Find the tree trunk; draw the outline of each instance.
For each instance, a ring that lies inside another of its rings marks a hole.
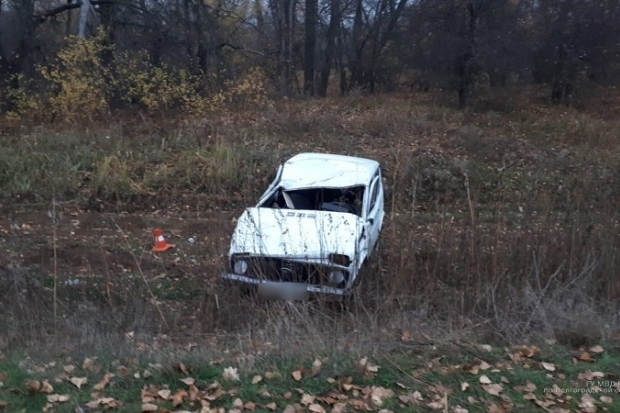
[[[341,21],[340,0],[330,0],[330,20],[325,40],[323,53],[322,54],[323,58],[319,75],[319,82],[317,86],[317,94],[322,97],[326,96],[329,83],[329,79],[334,58],[335,52],[335,41]]]
[[[569,47],[562,45],[558,47],[558,54],[556,61],[552,83],[552,89],[551,96],[552,102],[556,104],[563,103],[568,106],[571,104],[572,97],[573,81],[575,73],[573,57]]]
[[[458,105],[460,109],[464,109],[469,102],[469,98],[471,93],[471,89],[473,78],[473,66],[475,55],[475,49],[477,17],[476,9],[471,1],[467,5],[467,22],[466,26],[467,40],[464,51],[459,59],[457,67],[459,83],[458,90]]]
[[[90,0],[81,0],[80,13],[79,27],[78,32],[78,37],[84,38],[86,35],[86,31],[89,13],[91,8],[91,4]]]
[[[305,21],[305,47],[304,70],[304,93],[308,95],[314,95],[315,60],[316,38],[316,30],[318,17],[317,13],[318,5],[318,0],[306,0]]]
[[[290,96],[291,92],[293,77],[293,69],[292,65],[293,61],[293,28],[295,0],[276,0],[276,13],[278,25],[279,45],[278,65],[279,77],[279,91],[282,96]]]
[[[67,36],[71,35],[73,30],[72,23],[72,17],[73,13],[70,9],[67,14],[66,24],[65,35]],[[73,0],[67,0],[67,4],[70,5],[73,3]]]
[[[363,69],[362,68],[362,55],[364,43],[362,33],[362,28],[363,22],[362,18],[363,8],[363,0],[356,0],[354,23],[352,31],[352,37],[353,57],[350,68],[351,72],[351,79],[349,83],[350,87],[356,87],[361,81]]]

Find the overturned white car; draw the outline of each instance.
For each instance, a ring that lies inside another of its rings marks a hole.
[[[380,165],[374,160],[331,154],[303,153],[293,157],[280,166],[275,179],[255,207],[247,208],[238,220],[231,242],[228,271],[222,275],[222,279],[257,288],[260,297],[276,299],[305,299],[310,292],[341,296],[347,295],[351,291],[363,265],[376,247],[384,216],[384,193]]]

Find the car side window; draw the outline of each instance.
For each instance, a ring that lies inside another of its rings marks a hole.
[[[370,201],[369,212],[373,211],[376,205],[377,199],[378,199],[379,187],[379,179],[377,178],[376,177],[373,181],[372,185],[372,189]]]

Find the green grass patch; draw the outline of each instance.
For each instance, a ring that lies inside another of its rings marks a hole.
[[[620,411],[620,392],[611,386],[619,385],[617,374],[620,364],[620,347],[611,347],[600,353],[591,353],[593,359],[587,362],[575,361],[574,352],[554,345],[533,356],[512,360],[517,351],[508,349],[474,352],[452,349],[406,354],[380,354],[364,360],[349,354],[293,359],[271,354],[230,359],[214,359],[180,356],[178,361],[158,363],[148,359],[134,360],[94,359],[90,361],[63,359],[37,364],[32,359],[15,357],[0,359],[0,376],[3,380],[0,396],[8,411],[23,412],[41,411],[55,395],[68,395],[68,401],[52,403],[55,412],[73,412],[75,408],[97,400],[123,402],[118,411],[139,411],[143,403],[152,403],[160,408],[199,411],[203,406],[231,408],[242,405],[253,406],[256,412],[282,411],[289,405],[319,405],[327,411],[343,403],[350,408],[386,409],[401,412],[430,411],[443,408],[447,401],[449,408],[460,406],[471,412],[486,412],[493,404],[514,411],[527,411],[540,408],[536,404],[575,410],[586,400],[611,412]],[[54,390],[33,390],[32,380],[49,383]],[[84,377],[86,381],[79,390],[71,380]],[[102,380],[107,372],[115,374],[102,386]],[[564,394],[550,392],[554,387],[565,390]]]

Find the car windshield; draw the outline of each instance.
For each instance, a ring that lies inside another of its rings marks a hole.
[[[260,206],[270,208],[292,209],[299,210],[311,210],[350,213],[360,216],[362,215],[362,208],[365,186],[355,186],[346,188],[313,188],[294,190],[285,190],[280,188]]]

